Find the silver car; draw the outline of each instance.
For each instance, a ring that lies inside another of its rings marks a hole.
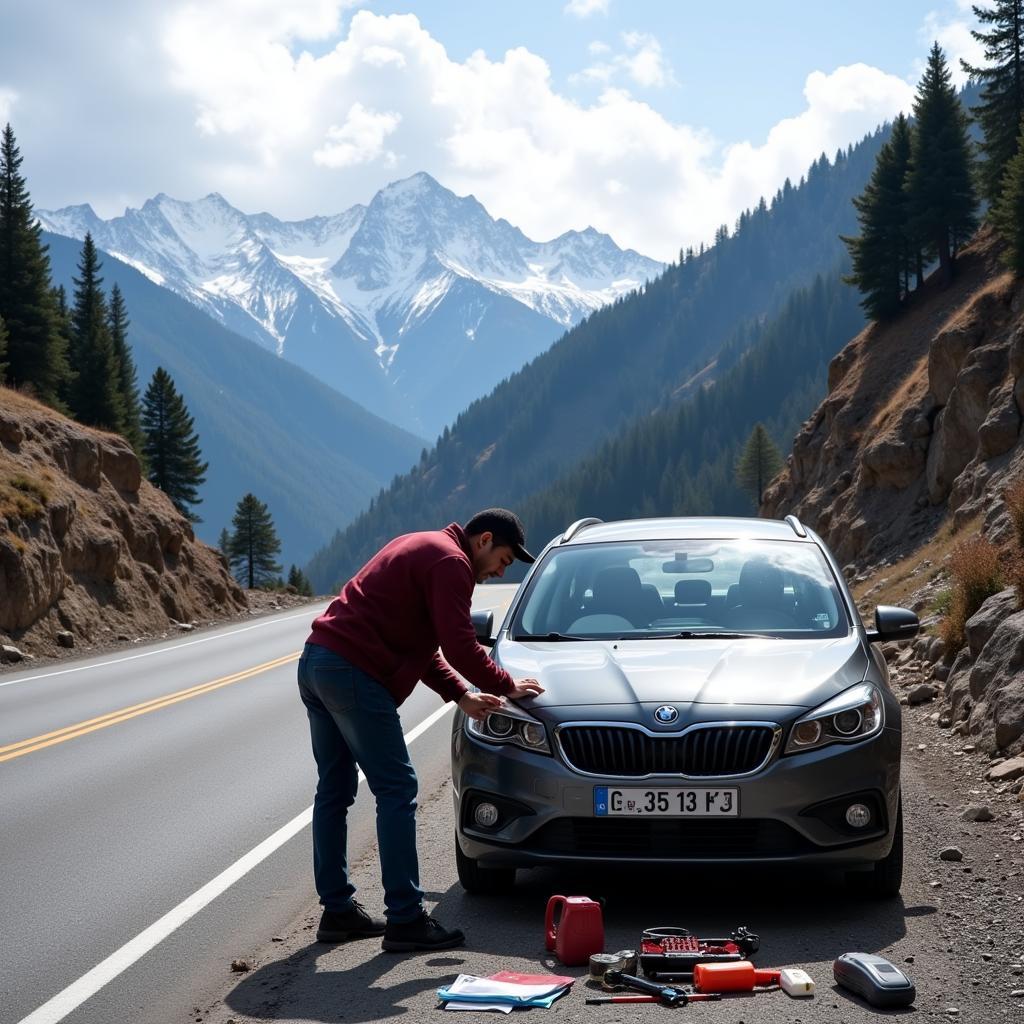
[[[791,515],[784,521],[720,518],[649,519],[609,523],[582,519],[545,547],[517,593],[495,637],[490,612],[474,615],[478,638],[493,646],[493,658],[516,677],[537,677],[546,691],[476,723],[458,712],[453,725],[452,761],[457,829],[456,856],[460,882],[470,892],[499,891],[513,884],[516,868],[555,864],[769,864],[815,865],[857,872],[874,896],[899,894],[903,855],[900,785],[901,715],[877,641],[910,639],[919,630],[917,617],[908,610],[879,606],[874,630],[865,627],[834,559],[820,539]]]

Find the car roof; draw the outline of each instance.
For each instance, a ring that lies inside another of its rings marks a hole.
[[[789,522],[769,519],[730,517],[668,517],[617,521],[604,523],[596,522],[580,526],[566,543],[570,545],[618,541],[668,540],[684,539],[758,539],[810,543],[815,543],[811,536],[800,536]]]

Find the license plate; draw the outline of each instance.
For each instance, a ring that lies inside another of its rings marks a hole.
[[[674,817],[705,816],[738,816],[739,791],[735,788],[638,788],[594,787],[594,812],[596,816],[670,816]]]

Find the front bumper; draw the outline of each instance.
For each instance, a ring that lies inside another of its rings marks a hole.
[[[488,867],[517,867],[613,860],[641,864],[780,863],[842,868],[865,867],[885,857],[891,849],[899,796],[901,730],[889,728],[861,743],[830,746],[798,755],[774,756],[758,774],[737,779],[684,780],[674,775],[633,781],[591,778],[572,771],[556,756],[541,755],[511,746],[493,746],[467,735],[461,724],[453,732],[453,785],[458,841],[464,854]],[[739,789],[739,818],[595,817],[593,787],[605,785],[653,788],[684,786]],[[846,826],[836,808],[836,799],[857,797],[875,808],[877,820],[858,833]],[[508,812],[492,832],[475,825],[468,812],[476,797],[493,794]]]

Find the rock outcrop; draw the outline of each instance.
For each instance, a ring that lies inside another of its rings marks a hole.
[[[957,528],[981,516],[986,532],[999,543],[1009,537],[1001,491],[1006,482],[1024,472],[1024,449],[1020,435],[1024,396],[1024,289],[999,263],[998,245],[991,233],[983,232],[958,258],[959,276],[946,292],[930,280],[909,311],[889,324],[871,324],[836,356],[829,369],[829,394],[797,436],[787,467],[766,493],[762,514],[774,517],[793,512],[817,530],[845,564],[853,563],[861,570],[909,554],[926,541],[949,514]]]
[[[829,394],[798,434],[786,467],[767,490],[761,513],[776,518],[793,513],[823,536],[841,562],[861,579],[920,550],[944,527],[968,536],[977,530],[1003,549],[1013,548],[1013,534],[1002,493],[1008,484],[1024,478],[1024,285],[1002,267],[998,240],[985,228],[958,257],[958,276],[946,291],[932,278],[905,313],[887,324],[871,324],[836,356],[829,368]],[[915,653],[934,664],[934,675],[948,705],[940,720],[970,735],[993,756],[1024,751],[1024,614],[1012,589],[992,597],[967,624],[963,650],[930,652],[933,638],[923,636],[915,643]]]
[[[143,479],[139,460],[123,437],[84,427],[16,392],[0,387],[0,641],[7,637],[26,650],[55,643],[69,647],[68,637],[91,640],[103,632],[137,635],[166,627],[172,622],[234,613],[246,607],[246,598],[217,552],[196,540],[190,524],[161,492]]]

